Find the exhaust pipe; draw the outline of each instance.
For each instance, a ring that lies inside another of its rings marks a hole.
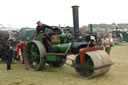
[[[91,24],[89,25],[90,29],[90,34],[93,34],[93,25]]]
[[[73,19],[74,31],[74,35],[75,39],[78,39],[80,34],[79,27],[79,19],[78,10],[79,6],[72,6],[73,14]]]

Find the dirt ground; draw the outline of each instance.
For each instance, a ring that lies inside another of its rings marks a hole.
[[[88,80],[87,80],[79,76],[73,68],[67,65],[62,66],[64,67],[58,68],[52,68],[47,65],[46,65],[45,69],[41,71],[35,72],[29,70],[25,70],[25,66],[22,64],[12,64],[12,66],[13,70],[7,71],[6,68],[6,63],[0,63],[0,85],[128,85],[128,46],[120,45],[122,46],[115,46],[112,48],[111,55],[110,57],[114,64],[111,68],[111,69],[107,74]]]

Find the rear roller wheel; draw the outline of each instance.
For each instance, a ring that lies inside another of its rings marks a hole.
[[[46,50],[44,46],[41,42],[37,41],[32,41],[30,42],[25,46],[24,53],[25,62],[26,66],[28,69],[37,71],[43,69],[43,68],[45,65],[46,59],[45,61],[45,56]]]

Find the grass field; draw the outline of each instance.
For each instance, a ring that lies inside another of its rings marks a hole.
[[[52,68],[47,65],[43,71],[34,72],[29,70],[25,70],[25,68],[23,64],[12,64],[12,66],[13,70],[7,71],[6,68],[6,64],[4,63],[0,63],[0,85],[128,85],[128,46],[124,46],[122,45],[120,46],[115,46],[112,48],[111,55],[110,57],[114,64],[111,68],[111,69],[107,74],[88,80],[87,80],[79,76],[73,68],[67,65],[62,66],[64,67],[58,68]]]

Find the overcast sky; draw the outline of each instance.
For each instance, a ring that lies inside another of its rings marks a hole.
[[[72,11],[71,6],[74,5],[78,5],[80,6],[79,11],[79,21],[80,26],[85,25],[92,23],[92,24],[97,23],[107,23],[107,24],[115,22],[116,23],[128,23],[128,0],[0,0],[0,24],[2,24],[6,27],[9,26],[17,28],[17,27],[19,28],[28,26],[31,27],[36,27],[36,22],[39,20],[46,24],[51,25],[57,25],[61,24],[61,26],[64,26],[64,24],[72,26],[73,24],[72,15]]]

